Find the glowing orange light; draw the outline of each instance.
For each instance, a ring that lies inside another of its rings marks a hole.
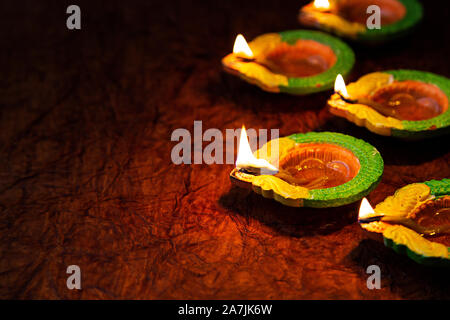
[[[334,90],[336,93],[340,93],[344,98],[349,98],[349,97],[344,80],[341,74],[338,74],[336,78],[334,86]]]
[[[233,49],[233,53],[244,58],[252,58],[254,57],[253,53],[245,39],[242,34],[238,34],[235,41]]]
[[[372,215],[375,213],[373,209],[368,200],[364,197],[361,202],[360,208],[359,211],[359,219],[362,219]]]
[[[314,3],[314,7],[318,9],[325,10],[326,10],[330,8],[330,4],[328,0],[315,0]]]
[[[274,171],[279,171],[276,167],[270,164],[267,160],[263,159],[257,159],[252,153],[245,128],[245,126],[243,126],[241,131],[239,145],[238,154],[236,162],[236,168],[244,168],[248,167],[264,169],[268,169]]]

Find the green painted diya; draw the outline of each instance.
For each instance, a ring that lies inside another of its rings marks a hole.
[[[362,140],[343,134],[332,132],[310,132],[304,134],[300,133],[270,141],[254,153],[255,158],[264,159],[273,166],[278,168],[278,172],[271,174],[257,174],[246,168],[236,167],[230,174],[231,181],[240,187],[249,188],[266,198],[272,198],[286,206],[299,207],[335,207],[345,205],[357,201],[366,195],[376,187],[380,180],[383,172],[383,160],[377,149]]]
[[[281,92],[302,95],[327,90],[331,88],[337,73],[346,74],[350,71],[354,63],[354,54],[350,47],[338,39],[317,31],[296,30],[265,34],[259,36],[247,44],[243,38],[239,39],[245,43],[237,43],[241,34],[237,37],[233,52],[222,59],[222,63],[225,71],[238,76],[248,82],[256,85],[266,91],[273,92]],[[239,44],[244,47],[239,48]]]
[[[299,15],[299,20],[301,24],[334,33],[334,34],[361,42],[371,44],[375,44],[390,41],[406,34],[420,21],[423,15],[423,10],[421,4],[416,0],[327,0],[317,1],[317,0],[301,8]],[[379,29],[367,27],[371,26],[373,11],[371,10],[367,14],[368,8],[373,5],[380,7],[380,22],[381,26]]]
[[[364,126],[374,133],[408,139],[417,139],[440,135],[449,133],[450,117],[448,102],[450,95],[450,79],[427,72],[408,70],[393,70],[368,74],[362,77],[357,81],[347,86],[347,96],[335,93],[328,101],[329,111],[338,116],[343,117],[359,126]]]
[[[417,223],[426,227],[440,227],[449,226],[450,222],[450,179],[444,179],[439,181],[433,180],[421,183],[416,183],[408,185],[396,191],[394,195],[388,197],[382,202],[377,205],[372,213],[365,218],[380,214],[394,216],[401,218],[411,219]],[[450,267],[450,234],[440,233],[425,236],[406,226],[397,224],[393,224],[382,221],[377,221],[360,225],[367,231],[381,235],[386,246],[393,249],[398,253],[407,255],[410,258],[420,264],[434,266],[441,266]]]

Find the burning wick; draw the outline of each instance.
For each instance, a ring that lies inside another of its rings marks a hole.
[[[422,235],[426,235],[431,236],[439,234],[450,234],[450,225],[443,225],[435,228],[425,227],[418,224],[413,220],[409,218],[389,215],[381,214],[374,216],[367,217],[367,216],[375,213],[372,207],[366,198],[363,198],[360,205],[358,222],[361,224],[365,224],[375,222],[385,222],[391,224],[395,224],[402,225],[408,228],[413,230]]]
[[[311,181],[307,179],[293,176],[290,172],[283,169],[279,169],[272,165],[266,159],[257,159],[252,152],[249,144],[245,126],[243,126],[241,131],[238,154],[236,162],[236,167],[241,172],[254,175],[273,175],[291,184],[310,188],[317,184],[322,182],[327,177],[320,177]]]
[[[235,42],[233,48],[233,53],[239,57],[246,60],[255,60],[254,55],[247,42],[243,36],[242,34],[238,34],[235,40]]]
[[[351,98],[347,91],[345,83],[343,78],[341,74],[338,74],[335,81],[334,87],[334,91],[340,96],[342,100],[350,104],[360,104],[367,105],[381,114],[385,116],[395,117],[400,120],[405,120],[399,117],[395,109],[386,107],[370,99],[364,98],[355,99]]]
[[[313,6],[317,9],[321,11],[326,11],[330,9],[330,4],[328,0],[314,0],[314,2]]]
[[[247,134],[244,125],[241,131],[240,138],[238,154],[236,162],[236,168],[244,170],[254,174],[258,174],[266,170],[269,174],[273,174],[279,171],[275,166],[270,164],[267,160],[263,159],[257,159],[253,154],[250,147],[248,140]]]
[[[347,102],[352,103],[351,101],[356,101],[354,100],[350,100],[346,87],[344,80],[341,74],[338,74],[335,81],[334,88],[335,93],[337,93],[343,100]]]

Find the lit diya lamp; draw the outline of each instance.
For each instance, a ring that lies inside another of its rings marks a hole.
[[[329,111],[335,115],[343,117],[359,126],[364,126],[373,132],[381,135],[412,139],[422,138],[449,133],[450,115],[448,104],[450,93],[450,80],[444,77],[425,72],[409,70],[395,70],[367,74],[357,81],[346,86],[341,75],[338,75],[335,82],[335,93],[328,101]]]
[[[408,185],[396,191],[394,195],[388,197],[373,209],[365,197],[361,203],[358,220],[362,228],[372,233],[381,235],[386,246],[391,248],[400,253],[405,254],[418,263],[428,265],[450,266],[450,178],[438,181],[433,180],[422,183],[416,183]]]
[[[374,44],[389,41],[403,35],[409,31],[421,20],[423,13],[421,4],[416,0],[316,0],[301,8],[299,15],[299,20],[301,24],[308,26],[335,33],[340,36],[353,39],[362,42]],[[371,15],[376,13],[371,9],[374,4],[380,9],[379,16],[380,28],[373,28]]]
[[[245,80],[250,83],[255,84],[264,90],[271,92],[283,92],[293,94],[305,94],[322,91],[332,88],[334,78],[337,73],[347,74],[351,69],[355,60],[353,51],[345,43],[333,37],[317,31],[296,30],[277,33],[270,33],[259,36],[248,44],[241,34],[236,37],[233,52],[222,59],[224,70]]]
[[[383,161],[378,151],[371,145],[359,139],[339,133],[329,132],[314,132],[294,134],[289,136],[271,140],[254,153],[250,150],[245,129],[242,129],[236,166],[230,174],[231,181],[240,187],[249,188],[267,198],[272,198],[285,205],[296,207],[333,207],[340,206],[357,201],[374,189],[380,181],[383,171]]]

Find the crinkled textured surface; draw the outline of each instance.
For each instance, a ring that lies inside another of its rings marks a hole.
[[[419,181],[438,180],[450,177],[448,137],[410,143],[375,135],[346,121],[330,115],[325,106],[330,93],[299,97],[267,93],[221,71],[220,59],[229,52],[237,33],[243,33],[251,39],[260,34],[297,28],[296,15],[301,2],[204,2],[196,7],[181,1],[176,3],[141,1],[126,4],[121,1],[94,2],[78,1],[83,17],[81,31],[68,31],[65,26],[66,3],[26,1],[19,3],[3,1],[0,5],[1,67],[0,115],[0,298],[97,299],[251,298],[304,299],[408,299],[449,298],[448,271],[423,267],[368,238],[356,223],[358,204],[328,209],[289,208],[250,192],[232,187],[228,177],[233,165],[173,165],[170,161],[172,131],[177,128],[193,129],[193,120],[203,120],[203,128],[240,128],[243,123],[249,128],[280,128],[280,136],[309,131],[338,131],[367,141],[379,150],[385,162],[385,171],[381,183],[368,197],[374,206],[403,185]],[[413,38],[380,50],[358,48],[356,65],[348,81],[353,81],[366,73],[391,68],[419,69],[449,76],[450,43],[441,41],[446,15],[437,2],[427,0],[425,22]],[[82,291],[71,291],[66,288],[66,267],[72,264],[80,265],[82,272]],[[379,265],[382,272],[382,290],[368,290],[366,268],[373,264]]]

